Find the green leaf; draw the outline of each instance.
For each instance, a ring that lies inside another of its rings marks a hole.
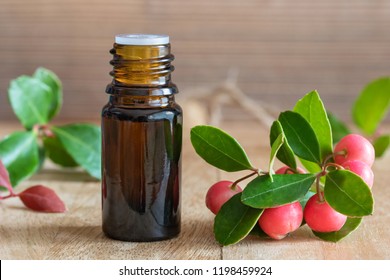
[[[231,136],[225,132],[215,127],[209,126],[196,126],[191,129],[190,135],[192,144],[197,154],[210,164],[225,171],[231,172],[245,170],[253,168],[244,150],[238,142]]]
[[[380,157],[384,155],[390,144],[390,135],[382,135],[374,140],[373,144],[375,151],[375,156],[379,158]]]
[[[218,213],[215,218],[214,225],[214,232],[216,240],[222,245],[226,246],[227,245],[235,244],[243,239],[249,234],[256,224],[264,209],[257,209],[249,207],[241,203],[241,193],[235,195],[223,205]]]
[[[309,190],[300,200],[299,198],[299,203],[301,204],[302,208],[303,209],[304,209],[308,200],[314,195],[315,195],[315,192]]]
[[[242,193],[241,199],[243,203],[251,207],[258,208],[267,208],[274,207],[290,203],[298,200],[305,196],[315,179],[315,174],[274,174],[271,181],[270,176],[264,175],[265,176],[260,176],[249,182],[247,186]]]
[[[48,116],[50,121],[54,116],[58,114],[62,106],[62,84],[60,80],[57,75],[53,72],[49,70],[42,67],[40,67],[34,72],[33,77],[39,80],[51,88],[52,98],[52,100]]]
[[[386,116],[389,108],[390,102],[390,77],[385,77],[373,81],[366,86],[360,94],[356,100],[354,104],[352,109],[353,119],[356,125],[364,132],[369,135],[373,135],[382,119]]]
[[[249,235],[258,237],[263,238],[269,238],[269,236],[262,230],[258,224],[256,224],[252,229],[249,234]]]
[[[313,129],[306,119],[298,113],[290,111],[287,111],[280,114],[279,119],[288,142],[291,148],[296,155],[303,159],[320,164],[321,162],[320,148],[318,140]]]
[[[332,132],[331,128],[325,108],[321,99],[317,91],[312,91],[304,96],[303,98],[298,101],[294,109],[294,111],[298,113],[306,119],[311,126],[315,134],[318,141],[321,153],[321,159],[325,158],[330,154],[332,154],[333,148]]]
[[[271,149],[269,166],[270,174],[271,176],[271,170],[273,170],[273,166],[276,155],[284,143],[284,136],[283,134],[279,134],[279,135],[275,140],[272,145]]]
[[[351,133],[346,124],[344,123],[333,114],[332,113],[328,111],[327,113],[329,121],[331,125],[332,133],[333,143],[337,143],[338,142],[345,136]]]
[[[53,133],[58,137],[65,149],[74,160],[76,162],[81,166],[92,176],[99,179],[101,178],[101,134],[100,129],[98,126],[90,124],[71,124],[52,128]]]
[[[291,168],[296,169],[297,167],[295,157],[293,152],[287,141],[287,140],[284,135],[284,139],[283,144],[277,153],[277,158],[282,162]],[[282,126],[279,121],[274,121],[274,122],[271,127],[270,132],[270,141],[271,147],[279,135],[284,133]]]
[[[299,202],[301,205],[302,209],[304,209],[308,200],[316,193],[314,192],[309,190],[305,195],[305,196],[300,199],[299,198]],[[306,224],[306,222],[304,218],[303,219],[301,225],[302,226]]]
[[[32,175],[38,170],[39,166],[39,151],[36,134],[31,131],[25,131],[23,132],[15,132],[5,137],[0,143],[0,157],[2,161],[8,170],[12,185],[15,187],[22,181],[28,178]]]
[[[48,159],[49,158],[55,163],[61,166],[66,167],[74,167],[78,166],[78,165],[69,153],[67,152],[62,143],[58,138],[54,136],[55,137],[45,137],[43,138],[43,142]]]
[[[335,242],[337,242],[343,239],[357,229],[360,224],[362,220],[362,218],[358,218],[348,217],[345,224],[344,225],[339,231],[331,232],[323,233],[325,232],[319,232],[313,231],[314,235],[326,241]]]
[[[302,159],[300,159],[300,160],[302,164],[307,170],[310,173],[317,173],[321,171],[321,167],[316,163],[312,162]]]
[[[11,81],[8,93],[9,99],[14,112],[26,129],[31,129],[36,124],[45,124],[49,121],[52,104],[53,96],[52,92],[49,86],[38,80],[27,76],[21,76],[18,78]]]
[[[353,217],[360,217],[372,214],[373,210],[374,200],[370,189],[364,181],[357,175],[347,170],[337,170],[327,173],[324,190],[325,198],[329,205],[338,212],[345,215]]]

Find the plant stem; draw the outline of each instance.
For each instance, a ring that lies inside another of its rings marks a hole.
[[[9,195],[5,196],[0,196],[0,200],[9,199],[7,198],[16,197],[19,195],[13,192],[12,191]]]
[[[319,202],[323,202],[325,201],[324,196],[321,190],[320,181],[321,176],[322,178],[322,172],[320,173],[316,176],[316,189],[318,196],[318,200]]]
[[[260,171],[257,168],[256,171],[253,172],[237,180],[232,184],[231,189],[234,190],[235,190],[238,183],[257,174],[259,174]]]
[[[32,129],[33,133],[38,136],[40,132],[40,126],[42,125],[36,124],[35,124]]]
[[[333,158],[335,158],[333,157],[337,154],[330,154],[324,159],[322,164],[324,165],[328,163],[327,162]]]
[[[344,167],[340,165],[335,163],[330,162],[328,163],[324,166],[324,172],[328,167],[332,166],[336,168],[338,170],[342,170],[346,169]]]
[[[344,156],[344,158],[347,154],[347,151],[344,149],[340,151],[331,155],[333,158],[338,155]]]

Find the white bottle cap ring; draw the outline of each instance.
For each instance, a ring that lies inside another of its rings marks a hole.
[[[158,34],[120,34],[115,36],[115,43],[123,45],[157,45],[168,44],[169,42],[169,37],[168,35]]]

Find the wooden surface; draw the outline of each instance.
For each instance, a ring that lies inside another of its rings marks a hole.
[[[330,109],[348,121],[350,117],[349,106],[366,83],[381,76],[390,75],[390,1],[374,0],[321,0],[317,1],[299,0],[248,0],[244,1],[228,0],[171,0],[167,1],[153,0],[118,0],[114,2],[102,0],[0,0],[0,120],[16,119],[7,104],[7,90],[10,80],[22,74],[31,75],[37,67],[44,66],[56,72],[64,83],[64,107],[59,117],[63,119],[97,119],[107,98],[104,89],[111,79],[108,74],[111,70],[109,50],[112,46],[115,35],[119,33],[166,33],[171,36],[172,50],[176,57],[173,81],[178,85],[182,95],[197,87],[212,87],[224,80],[231,69],[239,70],[238,85],[247,94],[257,99],[276,104],[289,109],[299,97],[312,90],[317,89]]]
[[[16,198],[0,202],[0,259],[214,259],[390,259],[390,235],[388,228],[390,221],[390,203],[389,174],[390,154],[374,163],[375,183],[373,190],[376,202],[374,215],[365,218],[361,226],[350,236],[337,244],[321,241],[314,236],[306,226],[280,241],[250,237],[238,244],[222,248],[214,239],[212,230],[213,216],[204,205],[204,198],[207,188],[217,180],[238,178],[240,174],[220,172],[209,166],[195,154],[189,142],[188,131],[184,135],[183,163],[182,208],[182,231],[179,237],[166,241],[147,243],[120,242],[106,238],[101,231],[101,213],[100,184],[81,171],[77,170],[58,170],[49,164],[41,172],[22,184],[17,190],[21,190],[33,184],[44,184],[54,189],[65,202],[69,210],[63,214],[46,214],[29,211]],[[266,168],[269,152],[267,141],[268,132],[255,123],[238,123],[231,122],[220,125],[239,140],[255,165]],[[0,123],[0,137],[17,128],[13,125]]]

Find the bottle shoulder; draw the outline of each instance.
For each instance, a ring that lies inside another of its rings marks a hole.
[[[102,112],[102,117],[122,120],[139,121],[152,121],[157,120],[177,118],[181,118],[182,114],[182,109],[179,104],[175,102],[171,102],[168,106],[160,107],[138,106],[125,106],[121,105],[113,104],[109,102],[103,107]]]

